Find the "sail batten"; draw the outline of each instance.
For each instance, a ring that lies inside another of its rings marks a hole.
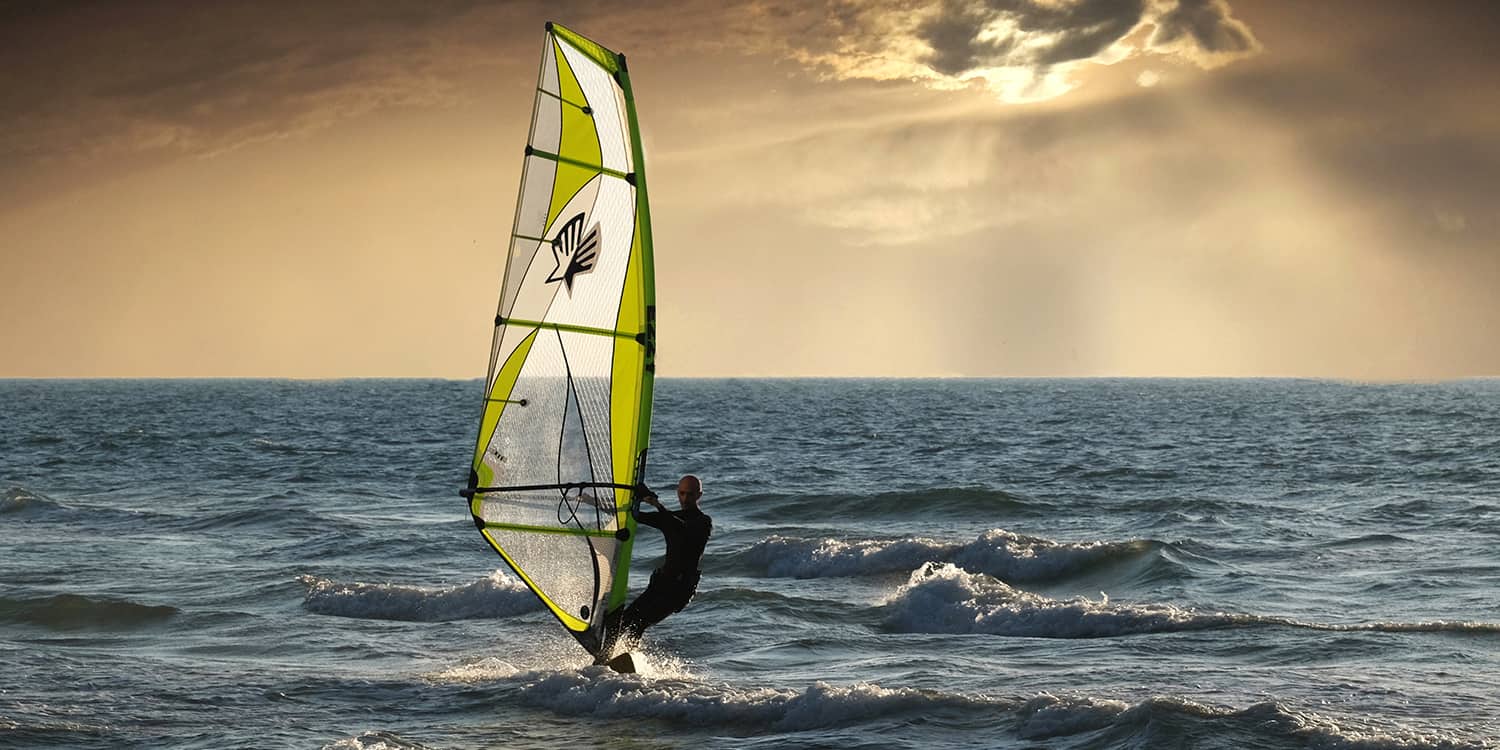
[[[628,181],[634,178],[628,173],[607,167],[603,165],[566,157],[539,149],[533,149],[528,152],[528,156],[533,156],[559,163],[590,170],[602,174]]]
[[[592,652],[604,641],[604,615],[624,602],[635,525],[628,509],[645,470],[654,379],[655,333],[650,227],[633,95],[621,56],[557,24],[548,24],[494,330],[479,430],[466,495],[479,533],[566,629]]]
[[[511,318],[503,319],[496,325],[512,325],[524,327],[541,328],[623,338],[634,340],[644,346],[644,331],[630,331],[587,327],[541,321],[534,321]]]

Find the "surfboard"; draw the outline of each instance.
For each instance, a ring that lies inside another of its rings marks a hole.
[[[642,145],[626,58],[558,24],[548,22],[497,313],[494,321],[479,429],[464,495],[475,526],[485,541],[579,643],[596,657],[605,641],[605,615],[624,605],[636,522],[629,511],[645,469],[649,441],[656,347],[654,265]]]

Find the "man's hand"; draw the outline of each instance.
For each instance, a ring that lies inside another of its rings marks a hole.
[[[636,489],[637,495],[640,501],[651,505],[661,511],[662,507],[657,495],[644,485],[639,485]]]

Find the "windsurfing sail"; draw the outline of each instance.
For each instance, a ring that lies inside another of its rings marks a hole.
[[[603,643],[605,614],[624,604],[635,524],[629,510],[646,463],[653,391],[655,339],[652,245],[641,141],[625,58],[562,26],[548,22],[515,217],[494,328],[480,427],[465,495],[479,533],[582,646],[596,655]]]

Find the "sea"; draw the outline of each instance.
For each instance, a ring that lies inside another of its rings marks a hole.
[[[0,380],[0,747],[9,748],[1021,748],[1500,748],[1500,379],[1391,384],[1288,379],[661,379],[657,386],[648,479],[669,504],[680,473],[701,475],[714,528],[695,601],[647,633],[634,675],[597,668],[476,533],[462,498],[483,393],[479,380]],[[643,529],[632,574],[639,588],[661,556],[660,537]]]

